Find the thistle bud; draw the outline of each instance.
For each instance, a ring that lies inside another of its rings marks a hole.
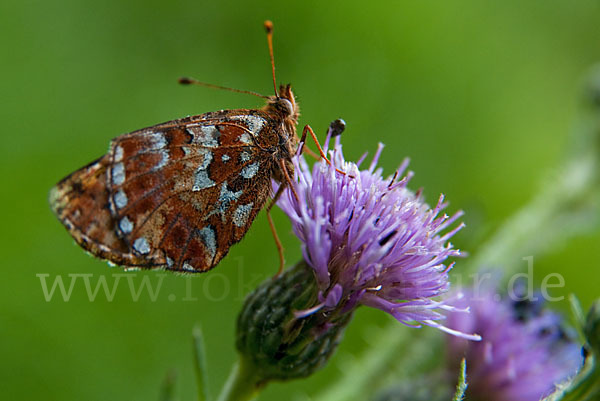
[[[331,356],[342,336],[345,327],[351,317],[351,312],[340,316],[323,313],[302,313],[318,303],[318,288],[312,269],[303,261],[279,275],[264,282],[246,298],[245,303],[238,318],[236,346],[243,357],[256,371],[256,375],[264,382],[272,380],[286,380],[308,376],[323,366]]]

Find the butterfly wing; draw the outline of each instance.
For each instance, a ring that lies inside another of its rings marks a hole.
[[[108,154],[61,181],[51,192],[51,204],[55,212],[79,244],[95,255],[122,266],[200,272],[210,270],[225,256],[232,245],[239,242],[268,198],[274,159],[272,153],[277,144],[269,115],[257,110],[235,110],[206,114],[161,124],[121,136],[112,141]]]
[[[128,245],[117,236],[116,228],[109,207],[109,195],[106,185],[106,172],[110,163],[108,155],[103,157],[80,169],[59,182],[50,192],[50,204],[54,212],[64,225],[79,245],[92,254],[118,264],[122,258],[115,259],[115,255],[128,255],[131,259],[122,264],[137,265],[144,262],[133,255],[129,253]]]

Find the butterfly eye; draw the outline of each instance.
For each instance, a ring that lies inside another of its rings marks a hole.
[[[285,113],[290,116],[294,114],[294,110],[292,104],[289,100],[281,98],[280,99],[280,106]]]

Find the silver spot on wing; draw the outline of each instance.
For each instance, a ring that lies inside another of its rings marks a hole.
[[[118,162],[122,161],[124,152],[123,148],[119,145],[117,145],[115,149],[114,157],[114,161],[117,162]]]
[[[251,157],[249,153],[244,151],[240,155],[240,161],[244,163],[250,160]]]
[[[198,235],[202,241],[207,251],[208,255],[208,259],[210,263],[214,258],[216,254],[216,248],[217,246],[216,241],[216,237],[215,232],[213,228],[209,226],[203,228],[198,231]]]
[[[160,151],[161,156],[161,160],[160,161],[154,168],[156,170],[157,170],[163,167],[168,164],[169,158],[169,151],[166,149],[164,149]]]
[[[125,216],[120,220],[119,224],[119,228],[123,234],[128,234],[132,232],[133,228],[133,223],[129,220],[127,216]]]
[[[251,136],[248,133],[244,132],[244,133],[240,135],[239,140],[244,144],[245,144],[249,145],[253,143]]]
[[[232,201],[236,201],[241,195],[243,192],[242,190],[235,192],[229,190],[228,187],[227,180],[222,184],[219,199],[219,207],[224,208],[224,212]]]
[[[139,237],[134,241],[133,246],[134,250],[141,254],[147,254],[150,252],[150,248],[146,238],[142,237]]]
[[[167,141],[163,133],[161,132],[155,132],[147,134],[150,138],[151,143],[150,148],[150,150],[158,150],[163,149],[166,145],[167,147]]]
[[[201,164],[196,170],[194,174],[194,184],[191,191],[197,191],[214,186],[215,182],[209,178],[207,170],[209,166],[213,159],[213,153],[205,149],[201,149],[200,151],[203,156],[203,159]]]
[[[255,162],[243,168],[240,174],[241,174],[243,178],[249,179],[255,176],[259,169],[259,163]]]
[[[231,203],[237,201],[243,192],[242,190],[235,192],[229,190],[227,180],[222,185],[217,205],[215,207],[211,212],[204,217],[204,221],[216,214],[220,214],[222,219],[225,223],[225,214],[229,207]]]
[[[246,225],[251,211],[254,203],[250,203],[246,205],[242,205],[238,206],[234,212],[233,216],[233,220],[234,224],[238,227],[242,227]]]
[[[121,209],[127,205],[128,201],[128,199],[125,193],[121,188],[114,196],[113,199],[115,204],[118,209]]]
[[[231,120],[239,120],[244,122],[247,126],[249,130],[252,134],[256,136],[266,123],[265,119],[261,117],[256,116],[252,115],[243,115],[239,116],[233,116]]]
[[[187,128],[188,133],[194,138],[193,142],[201,146],[206,147],[214,148],[219,146],[219,141],[220,133],[217,128],[213,125],[206,126],[202,126],[198,127],[196,126]]]
[[[112,166],[111,174],[112,180],[112,184],[116,186],[123,184],[125,180],[125,175],[124,166],[122,162],[120,162]]]
[[[197,169],[194,175],[194,184],[191,191],[199,191],[203,189],[213,187],[215,184],[215,182],[209,178],[206,170]]]
[[[194,272],[197,270],[194,267],[187,262],[184,262],[182,266],[182,269],[185,271]]]

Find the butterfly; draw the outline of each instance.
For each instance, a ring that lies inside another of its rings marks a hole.
[[[266,105],[260,109],[222,110],[170,121],[122,135],[111,141],[108,153],[63,179],[51,190],[49,199],[52,210],[78,244],[91,254],[127,269],[162,269],[184,272],[205,272],[216,266],[234,245],[242,239],[259,212],[272,197],[266,213],[280,253],[280,272],[283,266],[283,253],[269,211],[284,189],[290,185],[294,170],[292,159],[309,132],[317,145],[321,156],[327,160],[310,126],[305,126],[301,139],[297,134],[299,108],[290,85],[276,86],[273,57],[272,23],[265,21],[273,74],[274,96],[257,95],[266,99]],[[181,83],[217,87],[183,77]],[[271,179],[282,184],[276,194],[272,194]]]

